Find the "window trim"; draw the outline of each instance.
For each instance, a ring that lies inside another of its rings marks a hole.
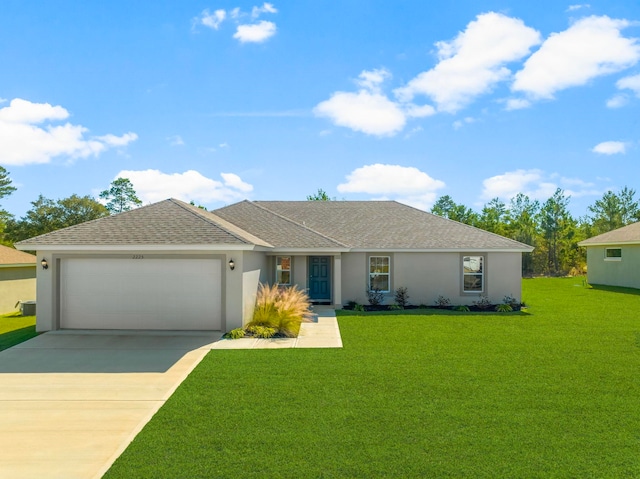
[[[622,248],[618,247],[614,248],[605,248],[604,251],[604,261],[610,261],[617,262],[622,261]],[[606,254],[610,251],[614,251],[612,250],[617,250],[620,252],[620,256],[609,256]]]
[[[487,295],[487,283],[486,285],[487,278],[486,274],[487,262],[487,254],[481,254],[475,253],[473,254],[462,254],[460,262],[461,280],[461,293],[464,295]],[[482,269],[481,273],[466,273],[464,269],[464,263],[466,257],[477,257],[482,258]],[[477,275],[481,275],[481,290],[473,290],[473,291],[465,289],[465,276]]]
[[[275,282],[280,285],[285,286],[292,286],[292,256],[288,255],[278,255],[275,259]],[[289,274],[289,283],[283,283],[278,281],[278,273],[281,273],[288,270]],[[281,266],[277,263],[281,262],[282,258],[289,258],[289,269],[282,269]],[[279,265],[281,269],[278,269]]]
[[[392,279],[391,272],[391,255],[369,255],[367,262],[367,285],[370,291],[374,291],[371,289],[371,283],[372,275],[386,275],[388,279],[388,290],[380,290],[381,293],[389,293],[392,291],[392,287],[391,283]],[[388,273],[371,273],[371,258],[386,258],[388,263]]]

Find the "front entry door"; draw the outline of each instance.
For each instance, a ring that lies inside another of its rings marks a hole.
[[[330,257],[324,256],[311,256],[309,259],[309,296],[312,301],[331,301],[331,290]]]

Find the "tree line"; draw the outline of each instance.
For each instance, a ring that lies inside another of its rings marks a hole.
[[[525,243],[535,248],[533,252],[523,254],[522,270],[524,275],[559,275],[584,273],[586,265],[585,250],[576,244],[581,241],[640,220],[640,207],[634,190],[625,186],[620,192],[608,191],[588,208],[588,215],[576,218],[569,211],[570,197],[559,187],[550,198],[543,202],[533,199],[522,193],[518,194],[507,204],[498,198],[492,199],[478,212],[462,204],[457,203],[448,195],[440,196],[431,209],[432,213]],[[129,180],[125,178],[117,178],[99,196],[103,203],[90,196],[71,195],[67,198],[52,200],[41,195],[32,203],[32,207],[22,218],[16,218],[0,206],[0,243],[7,245],[32,237],[91,220],[129,210],[142,204]],[[0,200],[16,191],[6,169],[0,166]],[[313,195],[307,196],[307,200],[324,201],[332,200],[324,190],[320,189]]]
[[[431,209],[432,213],[519,241],[535,248],[533,252],[523,254],[522,272],[525,276],[583,274],[586,269],[586,251],[577,245],[582,240],[640,221],[640,209],[634,190],[625,186],[620,192],[607,191],[603,196],[588,207],[588,215],[576,218],[569,211],[570,197],[559,187],[550,198],[543,202],[531,199],[527,195],[520,193],[511,200],[508,205],[498,198],[493,199],[484,205],[480,213],[476,212],[462,204],[458,204],[449,195],[441,196]]]
[[[16,218],[0,206],[0,244],[10,246],[19,241],[80,223],[129,210],[143,203],[137,196],[130,181],[125,178],[118,178],[111,183],[109,188],[99,193],[99,198],[104,200],[104,204],[89,195],[81,196],[74,194],[66,198],[55,200],[47,198],[41,195],[31,203],[32,207],[22,218]],[[6,169],[0,166],[0,200],[16,191]]]

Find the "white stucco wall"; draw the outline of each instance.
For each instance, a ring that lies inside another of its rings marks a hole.
[[[38,250],[38,258],[46,258],[49,264],[48,270],[37,268],[36,291],[37,310],[36,331],[43,331],[59,329],[58,316],[59,286],[60,266],[62,259],[70,257],[90,257],[97,256],[104,257],[112,254],[120,257],[132,255],[143,255],[149,257],[204,257],[219,258],[221,262],[222,289],[221,294],[222,329],[225,331],[242,326],[245,315],[245,303],[248,299],[244,294],[245,286],[257,284],[257,280],[263,280],[265,268],[263,254],[245,251],[165,251],[151,251],[130,250],[113,252],[95,251],[70,252],[55,250]],[[228,264],[229,259],[233,259],[236,265],[234,271],[230,271]],[[246,280],[243,273],[248,272]]]
[[[342,255],[342,267],[343,303],[352,300],[362,304],[368,304],[365,290],[367,282],[369,256],[391,256],[391,292],[385,295],[385,304],[394,303],[394,291],[401,286],[408,287],[409,303],[416,305],[423,304],[431,306],[439,295],[449,298],[452,304],[471,304],[480,295],[462,293],[462,254],[454,252],[412,253],[370,253],[346,253]],[[474,255],[483,254],[485,258],[485,292],[493,303],[499,303],[507,294],[521,300],[521,253],[469,253]]]
[[[636,288],[640,288],[640,245],[612,245],[610,246],[597,246],[587,247],[587,279],[590,284],[596,284]],[[620,248],[622,253],[620,260],[605,259],[605,248]]]

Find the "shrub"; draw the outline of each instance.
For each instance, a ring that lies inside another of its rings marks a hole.
[[[362,312],[366,311],[365,310],[364,306],[360,304],[356,304],[353,308],[354,311]]]
[[[450,300],[442,295],[439,295],[435,302],[436,307],[441,308],[446,308],[450,306],[451,304]]]
[[[389,310],[400,310],[404,309],[404,307],[398,304],[394,303],[392,305],[391,303],[388,307]]]
[[[367,288],[366,293],[368,301],[371,306],[378,306],[382,303],[384,299],[384,295],[379,288],[375,288],[371,290],[370,291],[367,286]]]
[[[267,326],[255,325],[251,325],[247,327],[247,331],[251,332],[255,337],[262,338],[272,338],[277,332],[275,328]]]
[[[511,305],[506,303],[501,303],[496,306],[495,309],[498,312],[509,312],[513,311],[513,309]]]
[[[357,305],[357,302],[352,300],[348,300],[350,301],[347,301],[344,307],[346,309],[350,310],[354,310]]]
[[[503,304],[507,304],[507,305],[511,306],[512,310],[520,307],[520,302],[515,299],[512,295],[506,295],[503,299]]]
[[[459,305],[454,308],[455,311],[464,312],[470,312],[470,308],[466,305]]]
[[[311,315],[309,299],[306,293],[295,286],[282,288],[277,283],[270,286],[261,284],[259,288],[253,318],[248,327],[260,326],[273,329],[275,333],[288,337],[295,337],[303,320],[310,319]]]
[[[403,309],[409,304],[408,301],[409,300],[408,289],[403,286],[396,289],[395,294],[395,303]]]
[[[231,339],[236,339],[243,338],[246,334],[245,330],[242,328],[237,328],[228,332],[225,336]]]
[[[479,309],[484,310],[489,309],[492,305],[488,297],[488,296],[484,295],[484,294],[480,296],[480,297],[477,301],[473,301],[473,304]]]

